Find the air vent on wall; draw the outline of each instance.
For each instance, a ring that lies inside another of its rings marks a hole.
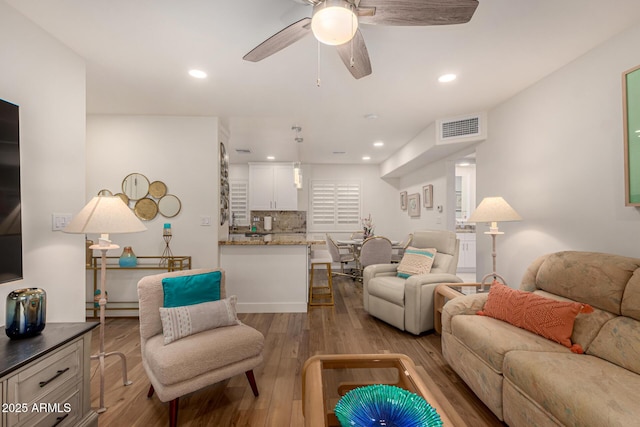
[[[239,154],[250,154],[251,152],[251,150],[249,149],[236,149],[235,151]]]
[[[486,113],[480,113],[471,115],[460,117],[437,120],[437,138],[439,142],[462,142],[479,141],[486,138]]]

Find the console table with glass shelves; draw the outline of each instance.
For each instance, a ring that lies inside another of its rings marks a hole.
[[[192,269],[192,264],[191,256],[173,256],[168,258],[160,256],[137,256],[138,265],[130,267],[121,267],[119,264],[119,256],[112,256],[107,258],[106,270],[124,270],[128,271],[143,270],[158,270],[166,272],[185,270]],[[92,271],[93,281],[93,295],[95,296],[99,286],[98,277],[101,267],[101,256],[92,256],[91,263],[86,266],[87,271]],[[106,311],[120,310],[137,310],[138,301],[118,301],[113,303],[122,304],[131,304],[136,306],[130,307],[109,307],[109,300],[105,308]],[[99,310],[94,301],[87,301],[86,311],[93,312],[93,317],[97,317]],[[109,273],[107,276],[107,283],[109,280]],[[109,293],[107,288],[107,298]]]

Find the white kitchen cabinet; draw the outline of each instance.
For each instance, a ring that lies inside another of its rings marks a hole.
[[[293,164],[273,164],[249,163],[249,210],[297,210],[297,190],[294,184],[294,171]]]
[[[463,272],[475,272],[476,266],[476,233],[456,233],[457,237],[460,241],[460,245],[458,265],[458,271]]]

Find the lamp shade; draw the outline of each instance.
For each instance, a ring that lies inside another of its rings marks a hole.
[[[86,206],[75,216],[63,230],[68,233],[95,234],[128,233],[146,231],[146,226],[142,223],[120,197],[116,196],[96,196],[88,202]]]
[[[353,10],[353,6],[348,2],[344,0],[327,0],[315,6],[311,24],[312,31],[317,40],[328,45],[340,45],[345,43],[352,39],[358,27],[358,19]]]
[[[518,221],[522,220],[522,217],[501,197],[485,197],[468,219],[467,222],[471,222],[475,223],[482,222],[495,222]]]

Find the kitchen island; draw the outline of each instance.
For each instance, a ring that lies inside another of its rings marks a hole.
[[[324,234],[313,235],[301,233],[294,234],[269,234],[261,236],[249,237],[242,235],[230,235],[228,239],[219,241],[220,267],[226,271],[226,292],[228,296],[233,295],[238,296],[237,312],[242,313],[263,313],[306,312],[308,295],[308,261],[310,246],[325,244]]]

